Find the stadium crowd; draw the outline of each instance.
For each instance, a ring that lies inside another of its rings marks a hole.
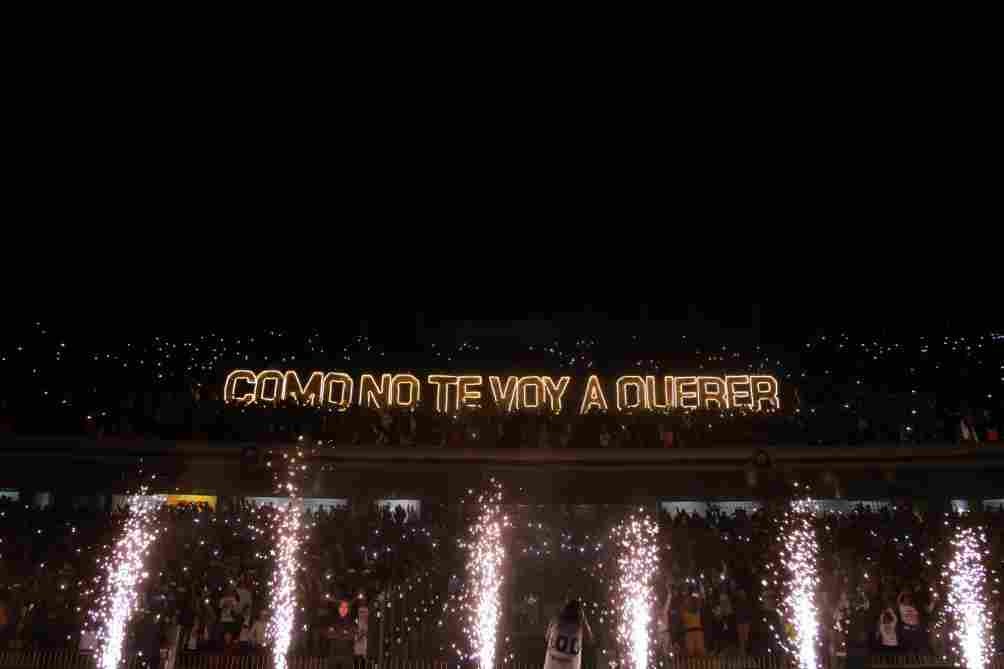
[[[1002,418],[1001,371],[1004,367],[1004,335],[998,332],[936,337],[821,332],[806,340],[769,345],[746,341],[701,339],[657,330],[528,345],[512,340],[430,341],[423,352],[392,353],[364,336],[344,341],[315,332],[296,334],[274,330],[230,336],[214,333],[191,336],[135,338],[122,342],[80,340],[38,321],[23,331],[0,332],[0,433],[273,442],[300,436],[339,445],[553,447],[688,447],[736,443],[779,443],[840,444],[878,442],[998,442]],[[436,414],[427,401],[414,412],[372,411],[355,406],[345,414],[290,407],[242,409],[221,402],[223,376],[232,368],[269,369],[413,370],[417,374],[461,370],[506,374],[514,367],[584,377],[588,374],[766,373],[777,376],[781,385],[781,408],[773,413],[748,415],[740,411],[647,414],[603,413],[580,417],[571,405],[558,415],[536,414],[501,415],[488,406],[459,416]]]
[[[441,415],[424,406],[412,411],[354,408],[347,412],[324,412],[292,406],[263,409],[226,406],[217,398],[194,400],[184,395],[127,397],[117,410],[61,420],[57,410],[44,421],[50,434],[95,438],[188,440],[218,442],[288,443],[304,437],[311,442],[339,446],[468,448],[475,447],[524,448],[701,448],[715,445],[780,444],[854,445],[872,443],[981,443],[1000,444],[1000,411],[984,410],[936,414],[929,404],[924,417],[911,416],[910,402],[904,397],[900,406],[882,414],[852,405],[754,413],[738,410],[673,410],[657,413],[609,413],[586,415],[538,413],[502,414],[490,408],[454,415]],[[23,434],[35,433],[30,420],[20,422],[11,415],[0,416],[0,428]]]
[[[947,599],[944,565],[950,563],[950,530],[960,525],[983,526],[987,531],[994,579],[999,578],[1002,564],[1001,540],[1004,535],[1004,511],[998,508],[961,515],[949,509],[920,514],[907,503],[876,509],[861,507],[847,513],[822,512],[815,520],[819,573],[818,607],[824,646],[832,654],[895,652],[921,656],[942,655],[946,649],[945,625],[952,613],[944,606]],[[664,518],[665,541],[675,549],[664,607],[665,643],[690,656],[716,652],[783,652],[783,645],[791,646],[794,622],[778,603],[783,594],[774,583],[771,567],[782,561],[778,554],[785,537],[779,535],[774,519],[782,510],[746,512],[740,509],[731,515],[712,510],[704,517],[681,514]],[[987,594],[998,649],[1002,641],[1001,598],[993,582]]]
[[[421,517],[403,508],[372,508],[361,514],[333,506],[304,512],[306,534],[297,597],[300,607],[293,652],[317,656],[375,656],[373,609],[388,616],[379,636],[388,651],[426,657],[450,657],[449,642],[459,637],[448,607],[459,591],[456,574],[463,572],[454,549],[465,519],[445,509],[425,508]],[[986,527],[994,592],[988,592],[996,651],[1004,653],[1004,619],[998,581],[1001,575],[1004,509],[980,510],[960,516],[950,509],[921,512],[899,503],[895,508],[858,508],[846,513],[823,512],[816,519],[820,576],[819,607],[824,650],[834,654],[891,652],[928,655],[945,651],[945,624],[951,621],[941,565],[947,564],[948,529],[962,523]],[[160,508],[157,523],[163,529],[147,562],[148,574],[132,629],[133,648],[158,648],[169,625],[177,624],[181,652],[258,653],[264,644],[271,570],[273,506],[221,501],[217,508],[193,503]],[[780,508],[737,509],[731,514],[712,507],[704,514],[663,510],[659,516],[660,572],[653,575],[658,595],[656,624],[661,652],[688,655],[782,653],[793,626],[780,605],[783,594],[771,576],[781,541],[775,520]],[[100,555],[105,554],[125,509],[100,514],[91,509],[40,509],[7,499],[0,502],[0,648],[88,647],[96,592],[101,586]],[[513,510],[511,586],[505,632],[515,653],[535,653],[548,618],[568,595],[581,597],[594,623],[599,653],[616,653],[609,594],[611,555],[602,530],[624,513],[623,507],[518,507]]]
[[[890,653],[924,656],[941,655],[946,649],[946,625],[952,622],[948,608],[943,566],[949,562],[949,529],[961,525],[978,525],[986,528],[991,583],[986,595],[992,627],[991,646],[997,652],[1004,652],[1004,612],[999,585],[1004,565],[1004,509],[998,507],[961,515],[950,509],[919,512],[903,500],[895,506],[861,506],[845,512],[821,511],[814,522],[818,542],[819,588],[817,594],[823,652],[836,655]],[[660,513],[660,573],[653,575],[658,598],[657,628],[661,652],[687,656],[786,653],[792,647],[793,621],[783,610],[783,587],[774,584],[782,541],[776,520],[782,508],[735,509],[730,514],[711,506],[706,513],[664,510]],[[608,585],[616,578],[609,568],[615,561],[597,528],[610,523],[592,507],[553,513],[534,512],[531,521],[516,522],[516,554],[523,558],[516,579],[513,614],[516,633],[533,639],[547,619],[571,595],[584,600],[601,652],[615,652]]]
[[[158,648],[169,625],[177,623],[182,651],[260,652],[265,640],[269,585],[273,564],[273,525],[277,512],[273,506],[240,502],[227,506],[184,503],[161,507],[155,523],[160,529],[146,564],[148,573],[133,626],[133,643],[139,648]],[[0,648],[91,648],[93,624],[87,613],[94,611],[103,576],[97,556],[106,555],[127,510],[121,506],[104,513],[82,508],[37,508],[17,501],[0,499]],[[443,528],[398,506],[355,515],[343,508],[330,507],[304,511],[302,521],[306,528],[297,598],[301,606],[301,634],[294,640],[297,653],[367,655],[368,602],[405,582],[432,561],[442,541]]]

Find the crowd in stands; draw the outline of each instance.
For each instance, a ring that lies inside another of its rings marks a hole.
[[[117,344],[79,341],[39,323],[0,336],[0,433],[224,441],[286,441],[300,436],[341,445],[543,447],[547,448],[688,447],[740,443],[802,444],[999,442],[1003,408],[999,374],[1004,362],[1004,335],[997,332],[937,337],[914,334],[899,337],[836,332],[767,345],[751,340],[711,342],[671,330],[630,331],[601,341],[581,338],[527,346],[514,340],[430,342],[425,352],[390,353],[366,337],[354,337],[343,346],[332,345],[336,339],[311,330],[301,340],[291,333],[272,330],[228,336],[212,333],[189,337],[134,338]],[[427,396],[415,412],[373,411],[356,406],[344,413],[286,407],[246,409],[223,405],[221,398],[225,372],[234,368],[318,370],[411,370],[418,374],[460,370],[507,374],[514,368],[583,378],[587,375],[765,373],[779,378],[782,402],[778,411],[752,415],[737,410],[632,414],[613,411],[581,417],[571,401],[559,415],[534,414],[501,415],[490,406],[458,416],[435,414]]]
[[[131,642],[137,648],[158,648],[170,625],[177,624],[181,650],[233,653],[259,652],[264,645],[269,603],[268,590],[273,568],[273,524],[278,511],[271,505],[222,504],[216,509],[203,504],[163,505],[155,523],[161,530],[146,561],[149,575],[140,596],[139,611],[133,622]],[[128,509],[38,508],[8,499],[0,499],[0,648],[90,648],[95,623],[89,616],[103,580],[97,556],[107,554]],[[402,507],[375,509],[361,515],[342,508],[322,508],[302,512],[305,533],[297,598],[302,608],[294,644],[296,653],[366,655],[368,603],[432,562],[444,530],[431,520],[421,521]]]
[[[388,617],[379,637],[389,649],[404,642],[413,656],[446,657],[449,635],[435,624],[446,614],[442,604],[458,591],[456,555],[449,552],[466,520],[459,514],[430,506],[420,517],[402,507],[371,508],[363,514],[332,507],[303,512],[307,530],[297,595],[300,606],[293,652],[318,656],[374,656],[374,607]],[[820,577],[818,597],[823,649],[832,654],[892,652],[927,655],[945,652],[946,626],[952,623],[943,579],[950,529],[963,522],[986,528],[992,582],[1001,577],[1004,510],[980,510],[959,517],[953,510],[918,511],[902,503],[894,508],[859,508],[847,513],[824,513],[816,517]],[[180,652],[261,653],[268,614],[275,508],[238,501],[223,504],[215,508],[196,503],[161,507],[157,521],[162,530],[153,548],[130,643],[154,652],[169,625],[177,624]],[[657,593],[656,624],[660,652],[687,655],[784,653],[793,629],[770,573],[779,548],[775,507],[725,513],[712,507],[704,514],[663,510],[659,518],[660,572],[653,575]],[[0,648],[88,647],[95,593],[102,583],[98,559],[122,522],[123,507],[100,513],[92,509],[40,508],[0,499]],[[513,510],[511,587],[504,631],[515,651],[536,652],[549,616],[569,594],[583,599],[598,639],[594,652],[616,653],[609,593],[611,559],[603,530],[625,511],[620,507],[521,507]],[[998,586],[988,593],[995,650],[1004,653],[1004,612]]]
[[[849,512],[821,512],[814,523],[819,543],[818,558],[820,580],[818,602],[822,651],[833,655],[895,653],[922,656],[942,655],[947,649],[947,629],[954,621],[948,607],[943,567],[949,561],[949,533],[959,524],[980,525],[986,529],[989,553],[990,580],[986,595],[992,627],[991,649],[1004,653],[1004,611],[998,582],[1004,570],[1004,510],[999,508],[960,515],[951,510],[919,512],[902,503],[896,508],[858,508]],[[661,573],[654,575],[658,599],[657,626],[661,653],[687,656],[786,653],[793,647],[793,620],[782,607],[783,589],[775,586],[771,566],[776,565],[781,541],[775,520],[780,509],[737,510],[730,514],[712,508],[705,514],[664,511],[660,518]],[[515,587],[514,621],[517,632],[534,639],[551,613],[570,595],[583,598],[601,651],[616,648],[606,583],[612,582],[611,557],[597,528],[608,522],[592,507],[555,514],[532,513],[532,522],[516,522],[516,553],[523,558]]]
[[[815,522],[820,580],[818,606],[824,647],[832,654],[895,652],[921,656],[942,655],[947,649],[946,624],[951,623],[943,567],[950,561],[950,534],[959,523],[986,527],[991,557],[991,591],[998,590],[992,580],[1001,577],[1004,512],[1000,509],[974,512],[962,517],[950,510],[919,513],[904,503],[897,507],[874,510],[859,508],[849,513],[822,513]],[[784,613],[778,601],[784,595],[773,584],[765,555],[777,557],[780,539],[771,518],[778,510],[728,515],[712,512],[705,518],[676,516],[663,522],[667,543],[676,549],[665,602],[665,644],[692,656],[736,649],[740,652],[783,652],[785,646],[791,647],[794,621]],[[1000,593],[987,591],[997,648],[1004,644]]]
[[[128,397],[116,411],[60,420],[58,410],[45,417],[46,432],[95,438],[136,439],[168,439],[223,442],[287,443],[302,438],[338,446],[470,448],[474,447],[615,449],[622,448],[700,448],[714,445],[775,444],[974,443],[1000,443],[1000,414],[989,409],[942,414],[929,410],[919,417],[904,408],[886,416],[869,414],[866,409],[849,407],[749,412],[741,410],[675,410],[656,413],[598,413],[582,416],[569,412],[554,415],[546,412],[505,414],[488,407],[455,415],[443,415],[424,405],[415,410],[353,408],[345,413],[297,407],[245,408],[226,406],[216,397],[196,401],[183,395]],[[16,430],[17,420],[9,419],[11,430],[31,435],[30,421],[23,421],[24,430]],[[163,402],[179,404],[169,411]]]

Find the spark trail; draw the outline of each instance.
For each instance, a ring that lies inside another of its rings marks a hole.
[[[794,652],[800,669],[819,669],[819,617],[817,599],[818,579],[818,544],[813,522],[814,502],[807,498],[798,498],[791,501],[781,522],[779,540],[781,544],[780,559],[773,570],[782,584],[785,594],[781,602],[785,620],[791,620],[794,631]],[[781,639],[782,644],[787,645],[785,639]],[[784,631],[774,631],[780,635]]]
[[[298,448],[292,453],[283,453],[283,466],[276,474],[278,492],[288,498],[287,506],[279,509],[275,524],[275,566],[271,581],[271,616],[267,626],[267,635],[271,643],[275,669],[285,669],[288,665],[287,656],[291,642],[297,607],[296,594],[296,578],[300,568],[299,556],[302,537],[301,524],[302,504],[299,481],[306,469],[302,450]]]
[[[614,589],[615,601],[611,603],[611,609],[618,612],[617,638],[628,658],[631,669],[647,669],[650,663],[652,650],[651,637],[653,617],[654,595],[650,579],[658,572],[658,553],[657,546],[658,526],[644,513],[632,515],[615,527],[612,533],[612,544],[617,552],[617,581]]]
[[[985,598],[986,582],[985,556],[986,546],[982,531],[971,528],[958,529],[952,540],[953,556],[948,566],[948,607],[954,624],[950,635],[953,648],[967,669],[984,669],[989,663],[989,617]]]
[[[475,521],[471,527],[466,545],[467,553],[467,595],[466,600],[467,618],[466,633],[472,657],[476,657],[482,669],[494,669],[498,643],[498,630],[501,613],[501,588],[503,584],[503,564],[507,553],[503,542],[503,532],[509,523],[502,507],[502,486],[493,481],[488,489],[475,499],[480,509]]]
[[[156,512],[163,502],[163,496],[148,495],[144,485],[139,494],[128,497],[128,514],[121,534],[110,555],[105,558],[102,570],[105,576],[106,592],[99,602],[98,669],[117,669],[122,659],[124,642],[128,623],[139,603],[137,587],[147,576],[144,565],[150,547],[154,542],[159,531],[155,518]]]

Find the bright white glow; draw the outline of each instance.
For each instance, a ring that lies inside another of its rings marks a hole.
[[[506,554],[502,539],[503,530],[509,523],[502,509],[502,488],[498,483],[492,482],[491,487],[477,498],[477,503],[481,510],[470,531],[467,546],[467,571],[468,583],[466,632],[471,650],[471,656],[477,659],[481,668],[490,669],[495,666],[498,628],[501,611],[500,597],[503,580],[503,564]]]
[[[278,491],[288,497],[288,504],[280,510],[276,523],[276,560],[271,582],[272,614],[267,627],[267,633],[272,645],[273,656],[276,669],[287,669],[287,655],[291,643],[297,605],[296,598],[296,576],[300,568],[299,561],[302,504],[296,480],[303,471],[302,452],[298,450],[293,453],[284,453],[285,467],[285,480],[279,480]],[[277,476],[283,476],[281,471]]]
[[[952,645],[967,669],[983,669],[988,666],[989,658],[989,618],[985,599],[986,575],[984,560],[985,542],[982,532],[972,528],[959,529],[952,540],[953,556],[948,566],[949,575],[948,606],[954,623],[951,633]]]
[[[654,595],[651,585],[651,579],[658,570],[658,555],[656,539],[658,534],[658,526],[646,514],[631,515],[613,529],[612,542],[617,552],[617,580],[611,608],[619,613],[618,617],[617,636],[620,644],[627,656],[631,669],[648,669],[652,647],[650,642]]]
[[[103,569],[106,579],[106,592],[99,603],[98,612],[101,622],[98,638],[99,649],[98,669],[118,669],[122,657],[124,640],[128,623],[138,604],[137,586],[147,575],[143,567],[148,551],[158,532],[155,520],[156,511],[163,503],[163,496],[148,495],[144,486],[138,495],[128,497],[128,513],[122,533],[109,557],[105,558]]]
[[[818,652],[819,624],[816,596],[818,585],[817,557],[818,547],[812,520],[814,512],[814,503],[807,499],[796,499],[791,502],[789,510],[782,522],[782,567],[785,573],[787,585],[783,606],[788,620],[792,620],[795,634],[795,652],[800,669],[817,669],[819,662]]]

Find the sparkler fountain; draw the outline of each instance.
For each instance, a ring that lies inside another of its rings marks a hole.
[[[617,553],[617,579],[614,591],[616,600],[611,607],[618,612],[617,638],[628,658],[630,669],[648,669],[651,657],[651,627],[653,618],[654,595],[650,581],[658,570],[658,554],[656,541],[659,526],[646,515],[640,512],[630,516],[615,527],[612,533],[612,543]]]
[[[985,599],[986,579],[985,561],[986,545],[982,531],[972,528],[960,528],[952,539],[953,556],[948,566],[948,607],[954,624],[951,633],[952,646],[966,669],[983,669],[989,665],[989,616]]]
[[[159,531],[155,521],[155,513],[163,502],[163,496],[147,495],[147,488],[142,486],[139,493],[128,498],[128,514],[121,535],[109,556],[104,559],[103,569],[106,591],[98,603],[97,614],[99,624],[97,665],[99,669],[117,669],[123,657],[123,644],[128,623],[138,604],[137,586],[148,576],[143,566],[148,553]]]
[[[275,566],[271,581],[272,613],[267,626],[267,635],[271,643],[275,669],[287,669],[287,655],[292,639],[292,633],[297,606],[296,599],[296,576],[300,569],[299,554],[301,539],[301,519],[302,505],[299,490],[299,480],[306,469],[303,459],[303,452],[298,448],[292,453],[283,453],[284,466],[275,472],[279,493],[288,497],[287,505],[279,510],[275,528],[276,535]]]
[[[501,587],[503,583],[503,563],[507,554],[502,539],[503,529],[509,525],[502,508],[502,489],[499,483],[492,481],[489,489],[476,498],[480,511],[469,532],[466,544],[467,554],[467,589],[466,598],[467,620],[465,630],[472,657],[477,659],[481,669],[494,669],[497,649],[498,626],[501,613]]]
[[[780,536],[781,550],[779,560],[774,564],[775,585],[781,586],[785,594],[780,603],[785,619],[792,621],[794,632],[794,647],[788,649],[793,652],[801,669],[817,669],[820,665],[818,648],[819,636],[819,618],[816,597],[819,583],[817,565],[818,544],[813,523],[814,502],[806,497],[799,497],[791,501],[780,523]],[[775,630],[781,644],[788,648],[787,639],[783,638],[783,631]]]

